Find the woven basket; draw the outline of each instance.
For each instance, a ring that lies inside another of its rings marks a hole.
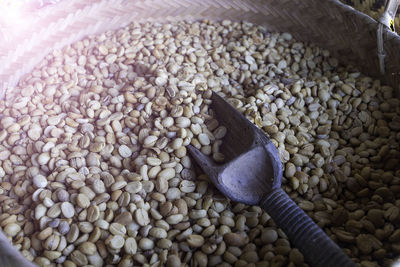
[[[36,11],[29,24],[11,33],[6,37],[0,37],[0,96],[4,95],[5,89],[15,86],[22,75],[32,70],[51,50],[60,48],[78,40],[89,34],[95,34],[124,26],[133,21],[161,21],[210,19],[215,20],[229,19],[235,21],[244,20],[262,25],[272,31],[289,32],[300,41],[312,42],[321,47],[328,49],[345,64],[350,63],[359,67],[361,71],[375,77],[379,77],[379,66],[377,56],[376,34],[377,22],[368,16],[336,0],[212,0],[117,0],[113,1],[105,0],[100,1],[90,0],[68,0]],[[380,77],[400,93],[400,36],[385,29],[384,42],[386,55],[386,72],[385,77]]]
[[[368,16],[336,0],[167,0],[117,0],[113,1],[105,0],[98,1],[92,0],[68,0],[36,11],[29,24],[0,37],[0,96],[4,96],[5,91],[15,86],[23,75],[29,72],[50,52],[54,49],[59,49],[66,45],[74,42],[89,34],[95,34],[127,25],[131,22],[156,21],[197,20],[205,19],[218,20],[229,19],[235,21],[244,20],[265,26],[270,31],[290,32],[296,38],[301,41],[314,43],[319,46],[328,49],[344,64],[350,63],[359,67],[361,71],[372,76],[379,77],[379,66],[377,56],[377,45],[376,36],[377,22]],[[384,30],[384,42],[386,55],[386,77],[380,77],[400,93],[400,38],[397,34]]]
[[[368,1],[362,0],[339,0],[343,3],[347,4],[364,13],[377,20],[378,20],[383,13],[385,8],[385,0],[372,0]],[[394,23],[395,29],[398,34],[400,34],[400,9],[397,9],[397,14],[394,19]]]

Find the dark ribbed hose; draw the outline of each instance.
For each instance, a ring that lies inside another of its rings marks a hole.
[[[337,246],[313,220],[300,208],[297,205],[280,187],[279,189],[275,189],[262,201],[260,206],[272,217],[275,222],[286,234],[292,244],[302,252],[307,262],[313,267],[354,267],[356,266],[342,250],[341,248]]]

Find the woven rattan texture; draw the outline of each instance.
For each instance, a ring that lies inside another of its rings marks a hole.
[[[290,32],[299,40],[314,43],[331,51],[344,63],[352,63],[360,67],[362,71],[368,74],[377,76],[379,72],[376,54],[376,22],[368,16],[336,0],[168,0],[104,0],[100,1],[90,0],[69,0],[40,10],[30,22],[29,27],[21,29],[6,40],[0,40],[0,89],[3,93],[6,88],[15,86],[22,75],[30,71],[50,52],[80,39],[89,34],[94,34],[121,27],[133,21],[141,22],[146,21],[196,20],[207,19],[220,20],[225,19],[236,20],[245,20],[266,26],[268,30]],[[387,82],[399,90],[398,86],[400,82],[400,38],[395,34],[385,31],[385,48],[387,52]]]
[[[362,12],[377,20],[382,14],[384,10],[385,6],[385,0],[372,0],[374,1],[368,0],[339,0],[342,2],[349,5]],[[400,9],[398,9],[397,14],[395,18],[395,29],[398,34],[400,34]]]

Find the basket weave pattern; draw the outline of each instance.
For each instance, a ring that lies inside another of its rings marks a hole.
[[[356,9],[370,16],[376,20],[378,20],[384,11],[385,7],[385,0],[364,1],[362,0],[339,0],[342,2],[346,4],[350,5]],[[397,14],[394,19],[395,29],[398,34],[400,34],[400,9],[397,9]]]
[[[15,86],[22,75],[30,71],[50,52],[54,49],[59,49],[82,38],[87,35],[99,33],[124,26],[133,21],[161,21],[210,19],[215,20],[229,19],[234,21],[243,20],[266,26],[268,30],[274,31],[289,32],[300,41],[311,42],[329,50],[344,63],[352,63],[359,66],[363,72],[372,75],[379,73],[379,68],[376,53],[376,22],[371,18],[336,0],[293,0],[289,1],[275,0],[264,1],[260,0],[174,0],[170,1],[158,0],[118,0],[114,1],[104,0],[100,1],[90,0],[83,1],[77,0],[63,1],[56,5],[39,10],[30,23],[28,27],[17,32],[8,40],[0,40],[0,91],[3,95],[6,88]],[[387,71],[386,78],[388,83],[399,90],[400,76],[400,36],[385,30],[385,50],[387,54],[386,67]]]
[[[6,38],[0,36],[0,97],[4,96],[6,90],[15,86],[23,75],[29,72],[52,50],[61,48],[85,37],[90,34],[95,34],[125,26],[132,22],[156,21],[199,20],[205,19],[218,20],[229,19],[235,21],[244,20],[265,26],[270,31],[290,32],[299,41],[310,42],[329,50],[344,63],[351,63],[360,67],[360,71],[376,76],[379,72],[379,66],[377,57],[376,36],[377,23],[371,18],[336,0],[167,0],[84,0],[66,0],[38,11],[26,27],[19,30]],[[400,92],[400,37],[386,30],[384,34],[386,56],[386,81]],[[2,252],[3,264],[16,251],[8,253]]]

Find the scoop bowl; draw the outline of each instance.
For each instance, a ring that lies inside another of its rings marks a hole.
[[[212,98],[212,108],[219,122],[228,129],[221,148],[222,153],[226,156],[226,162],[222,164],[217,164],[210,158],[189,144],[188,148],[189,152],[197,163],[208,176],[215,186],[226,196],[232,200],[250,205],[259,205],[268,213],[279,227],[285,232],[289,239],[303,254],[306,260],[311,266],[320,267],[351,267],[356,266],[347,256],[337,244],[333,242],[317,224],[281,189],[282,173],[282,165],[276,148],[266,135],[214,91]]]

